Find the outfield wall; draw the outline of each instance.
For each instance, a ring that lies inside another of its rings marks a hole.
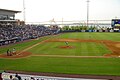
[[[59,31],[63,33],[64,32],[120,32],[120,30],[66,30],[62,31]]]

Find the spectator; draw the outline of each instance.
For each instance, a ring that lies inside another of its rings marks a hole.
[[[17,80],[22,80],[21,77],[22,76],[20,76],[16,73],[15,77],[19,79]]]
[[[30,79],[31,80],[35,80],[32,76]]]
[[[10,76],[10,80],[12,80],[13,76],[11,74]]]

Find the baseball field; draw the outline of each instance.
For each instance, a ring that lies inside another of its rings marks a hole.
[[[38,72],[47,72],[56,73],[75,74],[81,74],[100,75],[113,75],[120,76],[120,33],[82,33],[77,32],[73,33],[64,33],[56,35],[53,35],[42,37],[38,39],[29,40],[21,42],[15,44],[11,44],[6,46],[1,46],[0,49],[0,70],[14,70],[19,71]],[[6,53],[7,49],[13,50],[11,49],[15,48],[16,50],[16,55],[11,56],[7,56]]]

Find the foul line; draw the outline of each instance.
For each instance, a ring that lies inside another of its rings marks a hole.
[[[16,55],[18,55],[24,52],[25,52],[30,49],[38,45],[43,43],[48,40],[50,39],[45,39],[47,40],[44,40],[33,45],[32,46],[25,49],[21,51]]]
[[[58,57],[63,58],[112,58],[109,56],[110,57],[106,56],[71,56],[73,55],[69,56],[59,55],[38,55],[34,54],[30,56],[35,56],[48,57],[56,57],[60,58]]]

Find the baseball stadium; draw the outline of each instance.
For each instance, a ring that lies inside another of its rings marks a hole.
[[[53,18],[52,22],[56,24],[52,24],[50,23],[40,24],[28,24],[24,22],[26,21],[20,21],[19,19],[15,19],[15,14],[18,14],[22,12],[20,11],[10,10],[4,9],[0,9],[0,80],[120,80],[120,19],[116,19],[106,20],[112,22],[110,23],[94,23],[94,21],[87,18],[87,22],[85,23],[79,23],[75,21],[70,23],[65,23],[63,20],[62,22],[57,24],[54,20]]]

